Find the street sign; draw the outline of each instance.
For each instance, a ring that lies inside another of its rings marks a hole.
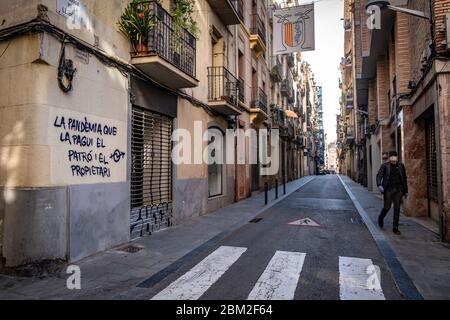
[[[314,9],[314,4],[308,4],[310,5],[305,5],[280,9],[275,10],[273,21],[273,39],[274,55],[283,54],[306,51],[311,51],[315,50],[315,32]]]
[[[321,225],[312,219],[310,218],[305,218],[303,219],[294,221],[290,223],[289,224],[289,225],[294,226],[298,226],[315,227],[321,227]]]

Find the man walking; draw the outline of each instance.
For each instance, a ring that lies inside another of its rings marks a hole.
[[[398,161],[398,153],[392,150],[389,154],[389,161],[382,164],[377,176],[377,185],[380,191],[384,196],[384,207],[378,219],[378,223],[381,229],[384,227],[384,219],[390,210],[393,203],[394,207],[394,211],[393,232],[398,235],[401,234],[399,230],[400,209],[403,196],[407,197],[408,193],[408,186],[405,166]]]

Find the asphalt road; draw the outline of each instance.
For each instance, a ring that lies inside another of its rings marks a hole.
[[[184,264],[180,268],[149,288],[146,295],[150,299],[175,300],[244,300],[248,299],[305,300],[398,299],[402,298],[394,283],[392,276],[369,231],[366,227],[337,176],[323,176],[317,178],[262,214],[256,223],[248,223],[198,254]],[[311,219],[306,226],[290,225],[290,223],[307,218]]]

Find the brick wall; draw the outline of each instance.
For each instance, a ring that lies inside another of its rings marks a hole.
[[[409,30],[414,30],[410,34],[409,39],[410,45],[409,49],[411,80],[418,82],[422,76],[421,67],[421,58],[423,53],[426,48],[427,44],[431,38],[431,32],[429,23],[427,20],[411,16],[407,18],[409,21]],[[429,6],[430,0],[414,0],[408,2],[408,8],[425,12],[429,12]]]
[[[386,56],[379,56],[377,60],[377,75],[376,79],[377,83],[377,91],[378,113],[378,119],[383,120],[389,116],[388,95],[389,86],[388,82],[389,76],[388,72],[389,72],[387,60]]]
[[[366,23],[368,18],[365,7],[367,3],[367,0],[361,0],[360,3],[360,11],[361,29],[362,49],[363,55],[367,55],[369,53],[370,47],[370,32],[368,28]]]
[[[377,100],[377,95],[376,82],[375,80],[371,80],[370,82],[369,80],[368,99],[368,104],[369,120],[369,124],[373,126],[376,122],[378,117]]]
[[[404,14],[398,14],[397,16],[395,28],[396,44],[395,42],[396,58],[397,62],[395,71],[397,75],[397,90],[399,94],[401,94],[409,92],[408,88],[408,84],[411,79],[411,75],[410,52],[409,47],[410,43],[409,20],[408,16]]]
[[[446,38],[446,35],[444,27],[445,25],[445,15],[450,12],[450,0],[434,0],[434,13],[436,21],[435,37],[436,41],[436,48],[439,53],[445,53],[446,49],[446,45],[444,42]]]

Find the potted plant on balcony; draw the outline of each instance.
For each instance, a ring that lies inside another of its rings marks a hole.
[[[187,65],[192,65],[194,61],[182,61],[182,57],[186,56],[185,51],[185,44],[183,44],[183,40],[184,42],[190,41],[190,39],[182,35],[184,28],[195,37],[193,38],[197,38],[199,33],[199,28],[197,22],[193,19],[192,15],[194,11],[194,6],[195,1],[191,0],[174,0],[173,5],[171,9],[171,14],[174,22],[173,31],[171,42],[174,58],[174,63],[180,65],[182,62]]]
[[[119,31],[129,39],[133,45],[134,53],[137,55],[147,54],[148,50],[149,34],[154,25],[154,16],[152,13],[151,7],[149,2],[144,2],[141,0],[132,0],[125,9],[118,23]]]

